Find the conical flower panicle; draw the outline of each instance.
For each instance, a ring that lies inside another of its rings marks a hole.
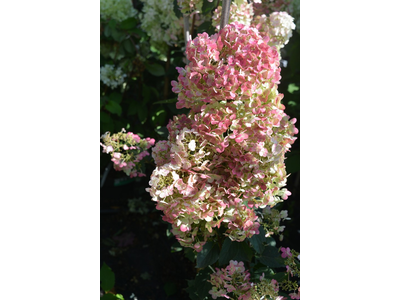
[[[159,210],[164,212],[164,220],[172,224],[172,231],[183,246],[201,250],[206,241],[215,235],[215,229],[222,227],[226,235],[233,241],[242,241],[246,238],[258,233],[259,223],[254,208],[271,207],[287,198],[291,193],[284,188],[287,176],[284,161],[284,156],[296,139],[295,119],[290,120],[284,112],[285,107],[281,103],[282,96],[277,89],[280,78],[279,57],[276,48],[268,45],[268,37],[262,37],[256,29],[237,23],[226,25],[219,33],[209,36],[205,33],[200,35],[188,44],[187,53],[190,63],[184,68],[177,68],[180,74],[177,81],[172,82],[174,92],[178,93],[178,108],[186,107],[191,109],[188,115],[175,116],[167,126],[169,133],[168,140],[157,143],[153,150],[153,156],[157,165],[151,177],[149,191]]]

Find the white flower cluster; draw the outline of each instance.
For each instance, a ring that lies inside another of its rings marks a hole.
[[[119,66],[115,71],[113,65],[106,64],[105,66],[101,67],[100,72],[100,78],[102,82],[113,89],[117,87],[123,83],[124,79],[127,75],[123,73],[121,68]]]
[[[239,1],[244,3],[238,3],[232,2],[230,6],[229,17],[229,24],[236,22],[249,26],[251,23],[254,14],[253,9],[253,3],[248,3],[244,1]],[[219,32],[221,19],[222,10],[222,6],[218,6],[218,8],[214,12],[212,18],[212,25],[217,29],[215,30]]]
[[[269,22],[268,34],[270,38],[270,43],[271,43],[280,48],[287,44],[289,40],[292,35],[292,30],[295,30],[294,18],[286,12],[274,12],[269,15]]]
[[[109,19],[107,18],[112,18],[120,22],[128,18],[136,16],[138,12],[137,11],[133,6],[131,1],[129,0],[100,0],[100,15],[104,18]]]
[[[182,33],[183,35],[183,21],[181,22],[176,16],[173,9],[173,0],[141,0],[144,4],[141,16],[141,27],[151,38],[151,45],[162,53],[166,50],[167,46],[178,40],[178,35]]]

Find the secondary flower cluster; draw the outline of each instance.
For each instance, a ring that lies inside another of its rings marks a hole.
[[[185,14],[199,13],[200,12],[202,8],[203,0],[177,0],[177,3],[182,13]],[[208,2],[212,2],[215,0],[208,0]]]
[[[165,54],[169,45],[171,45],[178,40],[178,36],[183,34],[182,27],[179,20],[176,16],[173,9],[173,1],[169,0],[142,0],[144,5],[142,10],[141,19],[141,26],[143,30],[147,32],[150,37],[150,44],[162,53]]]
[[[210,279],[209,281],[213,286],[209,293],[213,299],[217,299],[217,297],[224,297],[228,299],[234,298],[240,300],[265,299],[283,300],[288,298],[278,295],[279,289],[279,283],[273,279],[266,279],[263,273],[260,277],[260,282],[256,283],[250,282],[250,272],[244,268],[244,263],[231,260],[228,266],[224,269],[216,268],[216,272],[210,275]],[[264,297],[268,296],[268,298]]]
[[[270,40],[269,44],[276,47],[281,48],[288,43],[289,40],[292,35],[292,31],[295,29],[294,18],[286,12],[273,12],[267,17],[266,15],[256,16],[252,23],[259,31],[269,36]]]
[[[229,17],[229,23],[231,23],[238,22],[246,25],[250,25],[254,14],[253,11],[253,3],[249,3],[245,2],[238,4],[234,2],[232,2],[230,6]],[[216,28],[216,32],[220,30],[220,26],[222,10],[222,6],[218,6],[215,10],[212,17],[212,25]]]
[[[114,65],[111,65],[107,64],[100,68],[100,78],[102,82],[113,89],[117,87],[123,83],[124,79],[127,75],[122,73],[124,72],[122,70],[119,66],[115,71],[114,66]]]
[[[231,293],[239,300],[250,300],[250,291],[252,284],[250,281],[250,275],[249,271],[245,269],[243,262],[239,262],[231,260],[229,264],[225,269],[223,267],[222,269],[216,268],[217,272],[211,274],[209,282],[213,285],[212,290],[209,291],[213,299],[217,299],[217,297],[224,297],[228,299],[232,298],[226,294]]]
[[[296,281],[291,281],[290,278],[291,277],[295,276],[300,277],[300,272],[298,262],[296,261],[296,257],[299,261],[300,254],[294,250],[289,248],[282,247],[280,250],[282,253],[280,257],[285,258],[286,270],[286,272],[288,277],[289,278],[282,281],[282,286],[284,290],[290,291],[291,290],[295,292],[290,293],[289,296],[293,299],[300,299],[300,288],[297,283]]]
[[[112,135],[108,132],[101,137],[104,143],[100,143],[103,148],[103,153],[110,154],[112,158],[111,160],[114,164],[114,169],[118,171],[123,171],[127,175],[131,177],[141,177],[146,176],[141,170],[141,162],[144,157],[150,155],[147,150],[153,146],[155,142],[155,140],[151,138],[142,139],[137,135],[131,132],[127,132],[123,128],[122,131]]]
[[[177,68],[180,74],[177,82],[172,82],[174,92],[179,93],[177,107],[186,107],[192,109],[188,115],[175,116],[168,125],[169,136],[168,141],[159,141],[152,151],[157,168],[153,171],[148,189],[159,210],[164,211],[163,219],[172,224],[172,231],[182,245],[200,251],[207,240],[215,234],[215,229],[222,227],[231,240],[241,242],[246,238],[258,233],[259,223],[254,208],[272,206],[288,197],[291,193],[285,189],[286,175],[284,156],[296,139],[295,119],[290,120],[284,112],[284,107],[280,102],[283,97],[276,89],[280,78],[279,60],[277,50],[268,45],[268,37],[261,37],[256,29],[237,23],[227,25],[218,33],[209,37],[205,32],[189,43],[186,51],[190,62],[185,68]]]
[[[129,0],[100,0],[100,13],[101,17],[106,18],[104,19],[112,18],[118,21],[122,21],[130,17],[136,16],[138,12],[134,8],[131,1]]]
[[[266,232],[266,237],[268,237],[274,234],[279,234],[279,239],[283,241],[283,235],[281,234],[284,230],[285,226],[281,226],[279,222],[286,220],[290,220],[290,218],[288,218],[288,212],[285,210],[280,211],[270,207],[268,206],[263,209],[262,213],[263,219],[263,226]]]
[[[292,35],[292,30],[294,30],[296,26],[294,23],[294,18],[285,11],[273,11],[264,7],[265,12],[271,11],[268,17],[265,13],[259,15],[255,14],[253,9],[253,5],[257,5],[257,2],[251,3],[244,2],[239,4],[234,2],[231,3],[230,11],[229,23],[238,22],[247,25],[251,25],[257,28],[262,35],[268,35],[269,39],[269,45],[278,47],[278,50],[288,43],[289,40]],[[220,5],[214,12],[212,18],[212,24],[216,29],[217,32],[219,30],[222,11],[222,7]],[[265,5],[275,5],[274,8],[279,8],[283,9],[287,7],[289,3],[275,1]],[[259,6],[261,1],[260,0],[258,4]]]

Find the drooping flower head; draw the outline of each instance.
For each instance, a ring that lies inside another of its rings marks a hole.
[[[298,132],[294,125],[295,119],[290,120],[284,112],[284,107],[280,102],[283,96],[276,91],[280,76],[279,60],[276,48],[268,46],[268,37],[262,37],[256,29],[237,23],[228,25],[218,33],[210,37],[205,33],[200,35],[188,44],[187,52],[190,63],[184,68],[177,68],[180,73],[178,80],[173,82],[173,91],[178,93],[178,108],[186,107],[191,109],[189,114],[174,117],[167,126],[169,133],[168,141],[159,142],[152,153],[158,165],[151,177],[149,191],[158,208],[164,212],[163,220],[172,223],[173,231],[182,246],[191,247],[200,251],[208,239],[215,235],[216,228],[223,228],[224,234],[234,241],[242,241],[246,238],[258,233],[259,223],[254,208],[272,206],[288,197],[290,193],[284,188],[287,176],[284,163],[284,156],[295,140],[294,135]]]

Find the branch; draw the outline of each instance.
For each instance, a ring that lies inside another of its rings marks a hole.
[[[231,0],[222,0],[222,10],[221,17],[220,30],[222,30],[229,21],[229,17],[230,7]]]

